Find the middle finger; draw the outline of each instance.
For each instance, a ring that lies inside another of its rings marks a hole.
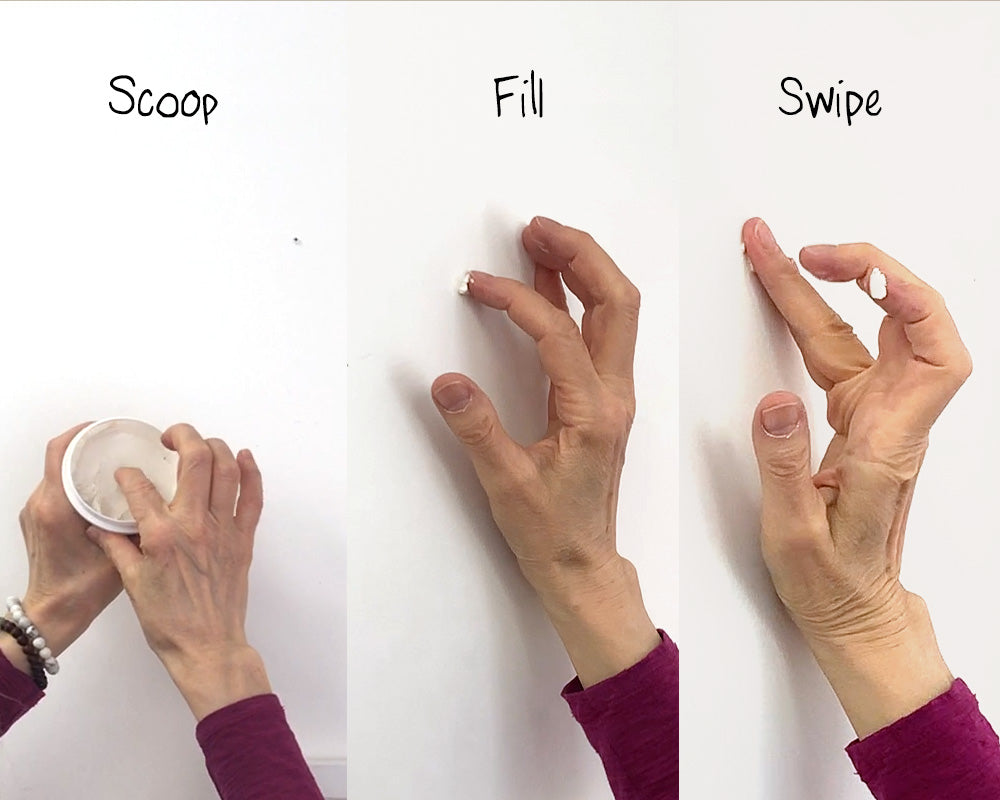
[[[210,502],[214,456],[212,449],[193,426],[181,423],[170,427],[163,434],[162,441],[165,446],[177,452],[179,456],[177,492],[170,506],[180,506],[207,510]]]
[[[535,217],[522,233],[522,242],[535,264],[560,272],[568,288],[578,297],[585,309],[586,340],[597,372],[603,376],[612,376],[632,382],[640,301],[639,292],[610,257],[588,233],[558,223],[543,217]]]
[[[220,521],[224,521],[233,517],[240,484],[240,469],[236,459],[228,445],[223,440],[216,438],[211,438],[205,441],[211,449],[214,457],[210,500],[209,507],[213,515]]]

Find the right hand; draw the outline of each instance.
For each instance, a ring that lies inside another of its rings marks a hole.
[[[161,441],[179,455],[177,492],[169,505],[140,470],[123,467],[115,475],[139,528],[139,537],[132,538],[89,527],[88,536],[103,549],[118,570],[148,643],[168,671],[199,720],[211,712],[245,697],[271,692],[262,662],[247,641],[244,628],[248,594],[248,578],[254,535],[263,504],[261,475],[251,454],[244,449],[235,458],[227,445],[219,439],[204,440],[193,427],[181,423],[166,430]]]
[[[488,396],[467,376],[451,373],[438,377],[431,390],[439,411],[467,451],[487,495],[495,521],[562,638],[584,686],[607,678],[639,661],[661,641],[642,604],[634,567],[617,553],[615,532],[619,481],[635,407],[632,373],[640,294],[589,234],[537,216],[522,233],[522,243],[535,265],[534,290],[514,280],[473,272],[468,294],[475,301],[504,312],[537,343],[541,363],[550,380],[547,434],[529,447],[518,444],[506,433]],[[585,306],[581,330],[568,313],[563,281]]]
[[[856,282],[867,292],[875,269],[887,279],[887,296],[873,299],[886,314],[879,333],[879,354],[874,360],[852,331],[799,273],[793,261],[785,256],[762,220],[749,220],[742,230],[748,253],[758,278],[788,325],[812,378],[827,394],[827,418],[835,433],[817,473],[812,474],[809,431],[802,400],[786,391],[770,394],[761,401],[754,415],[753,436],[762,485],[762,548],[776,591],[809,644],[861,738],[885,726],[948,690],[953,679],[940,654],[923,600],[902,588],[900,573],[905,527],[916,478],[926,451],[930,427],[971,372],[971,360],[940,295],[889,256],[868,244],[820,245],[802,249],[801,266],[823,280]]]

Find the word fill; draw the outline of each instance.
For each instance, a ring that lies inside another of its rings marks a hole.
[[[519,75],[510,75],[493,79],[495,86],[495,96],[497,112],[497,117],[501,117],[504,109],[503,101],[520,94],[520,108],[522,119],[528,115],[528,101],[530,97],[530,113],[539,117],[543,117],[543,82],[540,76],[536,78],[535,70],[531,70],[529,78],[523,78]],[[521,89],[504,92],[501,91],[501,85],[511,81],[520,81]]]

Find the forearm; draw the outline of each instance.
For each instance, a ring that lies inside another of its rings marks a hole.
[[[255,696],[268,694],[272,691],[263,661],[258,653],[248,645],[203,652],[194,655],[175,653],[160,656],[168,672],[198,721],[202,720],[213,712],[237,702]]]
[[[660,644],[661,640],[645,609],[635,568],[624,558],[616,557],[594,571],[551,571],[544,575],[534,574],[529,576],[551,621],[562,641],[584,688],[622,672],[642,660]]]
[[[4,734],[16,721],[42,699],[43,695],[29,675],[12,665],[5,655],[0,655],[0,737]]]
[[[813,639],[809,644],[820,666],[838,697],[859,739],[863,738],[894,723],[948,691],[955,680],[941,655],[926,607],[920,598],[911,595],[905,611],[906,619],[892,635],[870,640],[831,640]]]

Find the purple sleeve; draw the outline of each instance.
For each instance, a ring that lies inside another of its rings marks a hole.
[[[323,800],[322,795],[305,761],[276,695],[268,694],[244,699],[214,712],[199,722],[196,732],[198,741],[205,755],[207,768],[222,800]]]
[[[0,736],[6,733],[9,728],[44,696],[29,676],[17,668],[0,651]]]
[[[679,795],[678,743],[679,737],[679,655],[677,646],[660,630],[662,643],[641,661],[617,675],[583,690],[577,677],[562,690],[573,715],[583,728],[588,739],[601,758],[616,800],[676,800]]]
[[[998,800],[1000,796],[1000,741],[989,723],[980,712],[976,698],[962,680],[956,680],[948,691],[911,714],[861,740],[848,745],[847,751],[859,775],[878,800],[958,800]]]

